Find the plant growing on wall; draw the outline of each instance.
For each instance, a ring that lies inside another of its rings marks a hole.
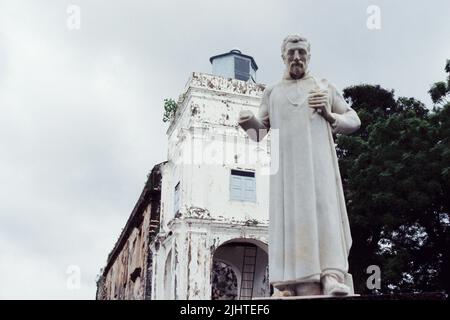
[[[164,111],[163,122],[169,122],[173,120],[177,109],[178,107],[177,103],[172,99],[164,99]]]

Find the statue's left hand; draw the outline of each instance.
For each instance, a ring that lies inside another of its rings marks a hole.
[[[326,90],[313,90],[309,92],[308,102],[309,106],[315,110],[315,112],[319,113],[324,119],[331,123],[332,123],[336,120],[335,119],[329,110],[330,110],[328,95],[328,91]]]

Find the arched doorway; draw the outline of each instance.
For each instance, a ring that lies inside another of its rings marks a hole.
[[[213,261],[211,273],[212,293],[212,299],[233,299],[246,300],[255,297],[262,297],[269,296],[268,262],[267,245],[260,241],[252,239],[238,238],[225,242],[215,250],[213,257]]]

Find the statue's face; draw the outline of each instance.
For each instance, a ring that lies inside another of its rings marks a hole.
[[[310,58],[310,55],[308,51],[307,45],[305,42],[301,42],[293,43],[289,42],[286,46],[284,51],[283,58],[290,75],[294,79],[298,79],[302,78],[305,74],[307,70]]]

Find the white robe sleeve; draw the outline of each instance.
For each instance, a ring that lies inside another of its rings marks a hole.
[[[341,94],[334,86],[330,84],[331,98],[332,105],[331,106],[332,115],[336,118],[336,122],[332,125],[332,129],[333,133],[344,134],[349,134],[354,132],[360,128],[361,123],[359,118],[355,110],[350,107]]]
[[[259,109],[258,116],[255,116],[250,110],[246,110],[242,111],[239,115],[238,123],[247,133],[249,137],[253,140],[258,142],[262,140],[267,134],[270,128],[269,105],[269,101],[270,89],[267,87],[263,93],[263,97]]]

